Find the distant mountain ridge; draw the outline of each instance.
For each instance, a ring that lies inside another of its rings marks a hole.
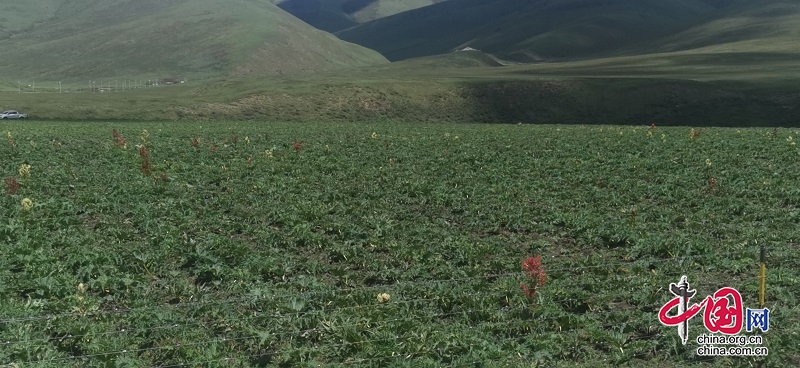
[[[366,22],[445,1],[446,0],[274,0],[281,8],[319,29],[331,32],[339,31]]]
[[[386,63],[386,59],[376,52],[338,39],[328,33],[315,29],[277,7],[272,0],[28,0],[0,6],[3,22],[0,28],[0,47],[7,52],[0,53],[0,74],[4,79],[75,80],[111,78],[159,78],[181,76],[198,77],[288,74]]]
[[[637,53],[656,50],[673,50],[690,47],[690,37],[696,46],[703,46],[698,39],[705,38],[705,46],[731,41],[731,37],[742,39],[749,37],[745,29],[761,21],[761,28],[770,28],[769,17],[786,17],[796,13],[797,2],[773,0],[750,2],[739,0],[451,0],[364,23],[335,33],[340,38],[376,50],[392,61],[446,53],[469,46],[505,59],[523,62],[550,61],[584,59]],[[784,22],[791,28],[800,23],[795,20]],[[718,36],[702,37],[701,29]],[[735,35],[734,22],[743,28]],[[731,28],[723,35],[720,30],[727,26]]]

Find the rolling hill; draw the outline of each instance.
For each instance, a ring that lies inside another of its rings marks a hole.
[[[341,38],[379,51],[390,60],[396,60],[444,53],[468,46],[508,59],[525,62],[591,58],[622,54],[640,49],[643,44],[672,35],[714,18],[741,3],[737,0],[726,1],[718,0],[452,0],[369,22],[335,33]]]
[[[315,27],[326,31],[333,32],[352,27],[358,24],[438,3],[446,0],[273,0],[283,9]]]
[[[287,13],[268,0],[32,0],[4,6],[3,18],[19,21],[4,22],[0,35],[0,48],[7,51],[0,54],[0,75],[9,80],[27,79],[48,80],[83,80],[109,78],[141,78],[145,79],[173,77],[201,78],[219,76],[238,77],[315,71],[385,63],[385,59],[374,51],[342,41],[327,33],[314,28]]]

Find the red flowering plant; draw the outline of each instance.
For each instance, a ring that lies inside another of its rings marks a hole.
[[[15,177],[11,177],[4,180],[7,188],[8,193],[13,195],[14,194],[19,190],[21,186],[20,184]]]
[[[302,147],[301,143],[298,141],[294,141],[296,142],[293,142],[292,146],[296,152],[297,152],[301,151]]]
[[[538,288],[542,286],[546,283],[546,274],[542,266],[541,256],[537,255],[538,256],[525,258],[522,263],[522,269],[525,275],[528,279],[528,283],[523,282],[519,286],[527,298],[536,299]]]
[[[716,194],[718,190],[717,182],[715,178],[714,177],[710,177],[708,181],[707,187],[706,189],[707,193],[711,194],[712,195]]]

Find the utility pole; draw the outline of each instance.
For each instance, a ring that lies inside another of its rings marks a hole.
[[[32,88],[34,94],[35,92],[35,81],[32,82]]]
[[[22,82],[18,81],[18,93],[21,94],[21,83]]]

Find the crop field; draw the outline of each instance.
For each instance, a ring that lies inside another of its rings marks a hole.
[[[290,124],[226,122],[178,123],[78,123],[0,122],[0,177],[5,181],[0,196],[0,367],[418,367],[647,366],[790,367],[800,365],[800,165],[799,132],[793,129],[589,126],[341,124]],[[763,335],[769,357],[699,357],[694,339],[705,331],[701,314],[689,323],[689,344],[682,345],[677,328],[661,325],[657,313],[672,298],[668,287],[686,274],[700,301],[722,287],[737,287],[747,308],[758,308],[760,247],[767,248],[767,293],[770,327]]]

